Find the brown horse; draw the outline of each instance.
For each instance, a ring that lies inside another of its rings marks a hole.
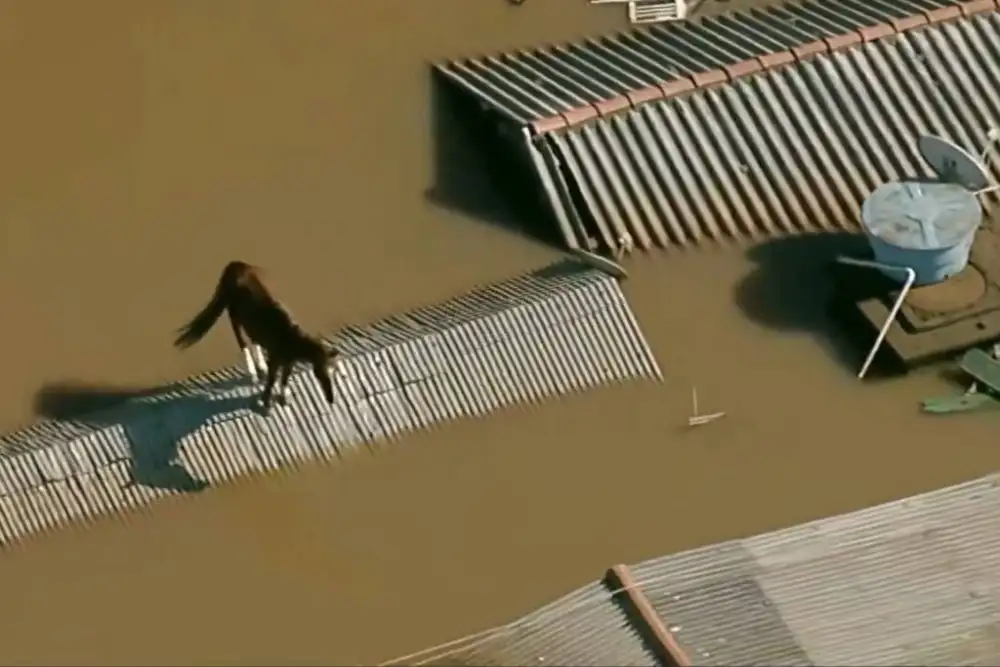
[[[265,411],[270,408],[272,393],[280,371],[282,396],[286,398],[289,379],[294,365],[299,362],[309,364],[329,405],[334,401],[332,383],[329,365],[339,354],[337,350],[328,346],[319,338],[304,332],[281,303],[274,298],[262,280],[260,269],[244,262],[231,261],[223,271],[212,299],[190,322],[180,329],[174,345],[182,349],[189,347],[202,339],[226,310],[229,317],[236,340],[242,351],[250,374],[255,384],[259,381],[258,368],[263,371],[266,366],[267,379],[261,400]],[[266,364],[258,348],[256,365],[247,338],[256,346],[263,348]]]

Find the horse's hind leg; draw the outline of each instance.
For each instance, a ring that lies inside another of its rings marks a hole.
[[[280,389],[282,402],[287,405],[289,398],[289,384],[291,373],[293,368],[292,364],[286,364],[281,367],[280,374]]]
[[[267,377],[261,400],[265,413],[269,411],[271,403],[273,390],[277,380],[278,368],[274,365],[269,365],[267,371]]]

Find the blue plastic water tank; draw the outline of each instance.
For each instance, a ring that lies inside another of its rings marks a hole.
[[[863,204],[861,214],[862,224],[871,244],[876,259],[881,263],[913,268],[916,274],[916,285],[930,284],[942,281],[960,272],[967,264],[975,232],[982,221],[982,211],[978,200],[973,193],[958,184],[946,183],[894,182],[880,185]],[[898,281],[902,279],[899,274],[886,272],[886,275]]]

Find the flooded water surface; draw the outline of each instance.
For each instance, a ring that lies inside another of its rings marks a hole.
[[[920,399],[953,389],[932,372],[861,386],[853,376],[860,355],[830,337],[821,308],[823,293],[808,252],[777,268],[764,254],[714,247],[635,259],[624,288],[664,370],[665,382],[615,386],[424,432],[334,467],[315,466],[164,501],[143,512],[41,537],[0,556],[0,664],[353,664],[382,660],[500,623],[598,576],[606,566],[761,531],[953,483],[1000,467],[996,414],[928,420],[917,413]],[[9,429],[30,420],[36,393],[54,383],[147,387],[239,360],[225,326],[184,355],[170,348],[171,332],[204,304],[225,261],[238,258],[262,264],[303,324],[318,331],[441,300],[481,283],[537,267],[560,255],[504,228],[523,208],[493,185],[497,174],[429,94],[428,62],[440,57],[539,44],[622,27],[625,8],[590,6],[583,0],[530,0],[517,9],[500,0],[254,2],[247,0],[59,3],[35,0],[0,5],[0,67],[6,80],[0,182],[0,294],[6,314],[2,422]],[[726,410],[726,418],[697,430],[686,429],[693,385],[706,411]],[[440,179],[462,174],[458,197],[441,197]]]

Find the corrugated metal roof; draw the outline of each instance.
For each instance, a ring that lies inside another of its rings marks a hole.
[[[857,512],[633,566],[634,576],[695,664],[848,665],[1000,665],[1000,495],[1000,475],[995,474],[979,480]]]
[[[684,246],[709,239],[758,239],[790,233],[856,228],[860,203],[879,183],[930,173],[915,149],[918,135],[927,131],[948,137],[977,154],[991,128],[1000,123],[1000,14],[992,11],[901,33],[893,37],[813,57],[796,64],[752,75],[560,131],[550,132],[527,142],[536,169],[569,246],[617,248],[624,236],[641,248]],[[1000,176],[1000,160],[990,162],[994,176]]]
[[[441,305],[393,317],[369,326],[344,329],[331,340],[343,351],[335,382],[336,405],[326,406],[310,373],[304,371],[293,375],[289,405],[262,419],[252,407],[258,391],[247,384],[242,370],[232,369],[183,382],[158,395],[130,401],[126,406],[76,422],[45,422],[0,439],[0,543],[8,543],[26,535],[71,521],[145,504],[170,491],[151,487],[194,488],[202,482],[219,482],[253,471],[272,470],[300,460],[339,457],[346,451],[446,420],[489,413],[511,404],[578,391],[597,385],[639,377],[660,378],[658,366],[616,280],[576,262],[563,262],[521,277],[483,288]],[[150,486],[127,487],[134,464],[135,475]],[[180,465],[168,465],[178,455]]]
[[[523,125],[563,116],[570,124],[670,94],[675,90],[690,87],[693,79],[735,76],[760,57],[833,38],[870,26],[902,19],[954,4],[947,0],[839,0],[835,3],[814,0],[642,29],[584,40],[575,43],[451,61],[435,67],[446,79],[504,117]],[[551,121],[537,126],[540,131],[551,125]]]
[[[1000,480],[999,473],[981,479],[875,507],[745,539],[731,541],[648,561],[630,568],[632,578],[692,665],[1000,665]],[[417,655],[422,661],[443,664],[452,656],[460,664],[526,665],[543,663],[535,655],[552,664],[654,664],[635,633],[632,642],[624,641],[623,617],[606,610],[612,592],[598,584],[592,584],[516,622]],[[577,619],[589,608],[599,609],[588,624]],[[530,627],[531,643],[516,633]],[[408,656],[388,664],[416,664]]]

